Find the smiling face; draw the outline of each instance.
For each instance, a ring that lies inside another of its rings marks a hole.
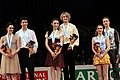
[[[28,25],[28,21],[26,20],[22,20],[21,23],[22,28],[25,28],[26,29]]]
[[[57,20],[53,20],[51,24],[53,27],[53,29],[57,29],[59,26],[59,21]]]
[[[7,29],[8,34],[12,34],[14,30],[14,26],[13,25],[9,25],[6,29]]]

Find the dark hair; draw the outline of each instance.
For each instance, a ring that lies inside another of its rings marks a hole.
[[[52,27],[49,27],[47,31],[48,31],[48,36],[52,33],[53,29]]]
[[[8,26],[11,25],[15,25],[11,22],[9,22],[6,24],[6,28],[10,27]]]
[[[60,22],[61,21],[57,18],[54,18],[53,17],[52,22],[56,20],[59,22]],[[59,30],[59,25],[57,29]],[[61,23],[59,23],[59,24],[60,24]]]
[[[97,28],[99,26],[102,26],[104,29],[103,25],[99,24],[99,25],[97,25],[96,30]],[[95,36],[99,35],[98,34],[97,31],[95,31]],[[102,34],[105,35],[104,31],[103,30]]]
[[[28,18],[24,16],[20,18],[20,22],[23,20],[27,20],[28,22]]]
[[[53,18],[51,22],[55,21],[55,20],[59,21],[59,19],[57,18]]]
[[[48,36],[52,33],[53,29],[54,28],[50,27],[48,29]],[[57,18],[53,18],[51,21],[51,23],[56,20],[59,21],[59,19]],[[59,28],[58,29],[59,31]]]

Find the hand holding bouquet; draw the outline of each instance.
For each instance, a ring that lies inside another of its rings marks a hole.
[[[57,42],[58,43],[53,43],[53,46],[52,44],[54,52],[56,56],[56,57],[52,58],[55,59],[57,56],[59,54],[57,54],[62,46],[61,43]]]
[[[26,44],[26,47],[30,48],[29,49],[29,53],[31,53],[35,50],[33,50],[35,42],[31,40]]]
[[[94,50],[99,54],[100,54],[102,50],[101,51],[100,44],[101,43],[97,42],[94,44]]]
[[[4,42],[1,47],[1,50],[7,54],[10,54],[11,53],[11,49],[9,48],[7,43],[5,42]]]
[[[59,52],[60,48],[62,47],[61,43],[57,42],[58,43],[53,43],[54,52],[56,53]]]

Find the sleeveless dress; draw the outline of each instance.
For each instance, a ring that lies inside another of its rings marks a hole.
[[[10,58],[6,57],[7,56],[2,55],[1,62],[1,72],[0,72],[2,75],[11,74],[21,74],[20,64],[19,61],[18,55],[17,53],[14,57]],[[16,38],[18,37],[14,36],[13,37],[11,47],[11,51],[15,51],[17,48],[17,39]],[[8,41],[7,40],[6,36],[4,36],[1,38],[1,42],[4,43],[4,41]]]
[[[106,64],[110,64],[110,58],[108,54],[108,52],[105,56],[104,54],[104,57],[100,59],[100,58],[94,55],[93,60],[93,65]],[[100,44],[100,48],[103,50],[100,52],[103,52],[99,54],[103,54],[104,50],[105,52],[106,46],[106,37],[104,36],[100,39],[102,40],[98,40],[98,37],[94,37],[93,40],[94,38],[94,43],[99,42]]]
[[[61,52],[54,60],[50,52],[48,50],[47,55],[45,65],[48,66],[52,66],[59,67],[63,68],[64,66],[64,59],[63,54],[61,49]],[[56,35],[55,41],[56,42],[52,43],[52,39],[49,35],[48,39],[48,43],[49,47],[53,50],[51,51],[54,51],[54,47],[52,45],[56,43],[60,43],[60,36],[62,35],[58,35],[57,37]]]

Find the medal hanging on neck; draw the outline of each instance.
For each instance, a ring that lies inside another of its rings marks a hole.
[[[56,42],[55,41],[56,35],[58,30],[55,30],[55,33],[53,30],[52,35],[52,43]]]
[[[9,46],[6,46],[6,53],[11,53],[11,48],[13,36],[13,33],[10,37],[9,39],[8,35],[9,34],[6,35],[7,41],[7,45]]]
[[[106,28],[104,29],[105,35],[106,36],[108,36],[109,38],[110,34],[110,26],[107,32]]]
[[[103,34],[102,36],[98,37],[100,36],[97,36],[97,39],[99,43],[101,43],[103,38]]]
[[[67,29],[69,25],[67,24],[65,27],[63,23],[63,28],[64,34],[65,36],[69,36],[68,35]]]
[[[28,33],[26,29],[25,33],[23,30],[22,33],[22,37],[24,41],[24,45],[26,45],[28,42]]]

